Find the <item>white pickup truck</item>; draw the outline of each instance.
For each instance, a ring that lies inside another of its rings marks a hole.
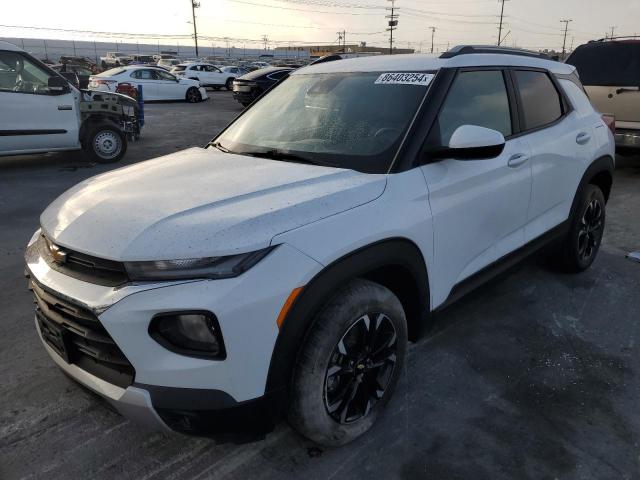
[[[127,148],[127,138],[139,138],[141,125],[137,101],[124,95],[109,92],[80,90],[73,86],[61,75],[19,48],[12,44],[0,41],[0,156],[40,153],[83,149],[93,161],[104,163],[116,162],[124,156]]]

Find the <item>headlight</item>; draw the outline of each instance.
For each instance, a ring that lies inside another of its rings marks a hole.
[[[134,281],[146,281],[192,279],[204,278],[209,279],[218,279],[236,277],[251,268],[269,253],[275,247],[269,247],[259,251],[230,256],[172,260],[154,261],[125,262],[125,268],[130,279]]]

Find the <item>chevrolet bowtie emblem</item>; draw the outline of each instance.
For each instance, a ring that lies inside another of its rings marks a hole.
[[[67,253],[59,247],[51,243],[47,243],[54,262],[59,264],[63,264],[66,263],[67,257]]]

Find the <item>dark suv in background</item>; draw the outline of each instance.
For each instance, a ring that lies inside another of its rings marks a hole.
[[[248,73],[234,80],[233,85],[233,93],[234,99],[246,107],[264,92],[268,90],[278,82],[289,75],[293,68],[273,67],[262,68]]]

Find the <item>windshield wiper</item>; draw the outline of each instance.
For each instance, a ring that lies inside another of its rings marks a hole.
[[[212,146],[225,153],[232,153],[230,150],[222,146],[220,142],[213,142],[208,145]]]
[[[288,161],[296,163],[302,163],[316,165],[321,165],[320,163],[313,161],[308,158],[299,155],[294,153],[286,152],[275,148],[273,149],[264,150],[258,151],[249,151],[237,152],[244,155],[262,158],[266,158],[275,160]]]

